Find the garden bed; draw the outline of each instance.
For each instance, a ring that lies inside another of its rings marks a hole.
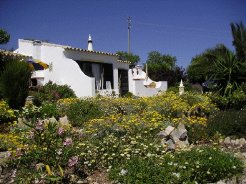
[[[63,99],[56,102],[45,102],[39,108],[30,102],[15,116],[19,118],[18,123],[12,123],[7,134],[1,134],[1,150],[7,150],[8,158],[4,171],[8,176],[10,182],[13,178],[15,183],[29,183],[34,181],[38,183],[111,183],[115,182],[126,183],[185,183],[209,183],[232,177],[243,172],[243,163],[232,154],[225,153],[233,151],[235,147],[231,147],[227,150],[221,151],[221,147],[217,144],[222,135],[214,131],[212,136],[211,131],[207,131],[209,117],[219,111],[207,96],[189,93],[181,96],[171,92],[148,98],[93,98],[79,99],[75,98]],[[170,141],[176,146],[169,147]],[[200,143],[210,143],[205,146]],[[239,151],[244,152],[244,146]],[[195,145],[190,147],[188,143]],[[187,142],[182,145],[182,141]]]

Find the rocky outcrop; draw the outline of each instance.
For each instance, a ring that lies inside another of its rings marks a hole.
[[[163,131],[159,132],[158,136],[162,139],[161,142],[163,145],[167,146],[167,150],[174,150],[177,148],[181,148],[181,149],[186,147],[189,146],[187,131],[184,125],[183,124],[179,124],[177,128],[173,127],[174,126],[169,126]]]

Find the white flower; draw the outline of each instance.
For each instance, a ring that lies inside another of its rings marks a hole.
[[[171,173],[178,178],[180,177],[180,173]]]
[[[148,152],[147,157],[151,157],[152,155],[153,154],[149,153]]]
[[[119,175],[123,176],[127,174],[128,171],[124,169],[122,169],[119,174]]]
[[[172,162],[168,162],[168,165],[173,165],[173,163]]]

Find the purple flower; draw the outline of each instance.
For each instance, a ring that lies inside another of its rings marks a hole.
[[[12,155],[13,154],[9,151],[7,151],[6,156],[7,157],[11,157]]]
[[[71,157],[68,161],[68,166],[71,167],[77,164],[78,162],[78,156],[75,156]]]
[[[34,131],[30,130],[32,131],[29,131],[29,138],[32,139],[34,138]]]
[[[61,127],[59,127],[58,130],[58,135],[62,135],[64,133],[64,129]]]
[[[21,149],[19,148],[17,148],[16,153],[17,158],[18,156],[22,156],[23,154]]]
[[[38,123],[37,121],[35,129],[38,130],[43,130],[44,129],[44,125],[42,120],[38,120]]]
[[[72,139],[70,138],[66,138],[64,142],[63,143],[64,146],[67,146],[72,144]]]

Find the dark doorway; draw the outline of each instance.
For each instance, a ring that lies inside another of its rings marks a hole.
[[[103,80],[103,86],[105,90],[106,86],[106,81],[110,81],[112,89],[114,89],[113,74],[113,68],[112,64],[102,64],[102,70],[104,79]]]
[[[76,61],[80,68],[83,72],[86,75],[90,77],[95,77],[95,79],[102,82],[102,89],[106,89],[106,81],[110,81],[111,85],[111,88],[114,89],[113,74],[113,65],[111,64],[101,63],[85,61]],[[95,70],[95,67],[99,69],[97,70]]]
[[[125,95],[129,90],[128,83],[128,70],[119,69],[118,71],[118,75],[119,79],[118,78],[119,84],[119,92],[121,95]]]

